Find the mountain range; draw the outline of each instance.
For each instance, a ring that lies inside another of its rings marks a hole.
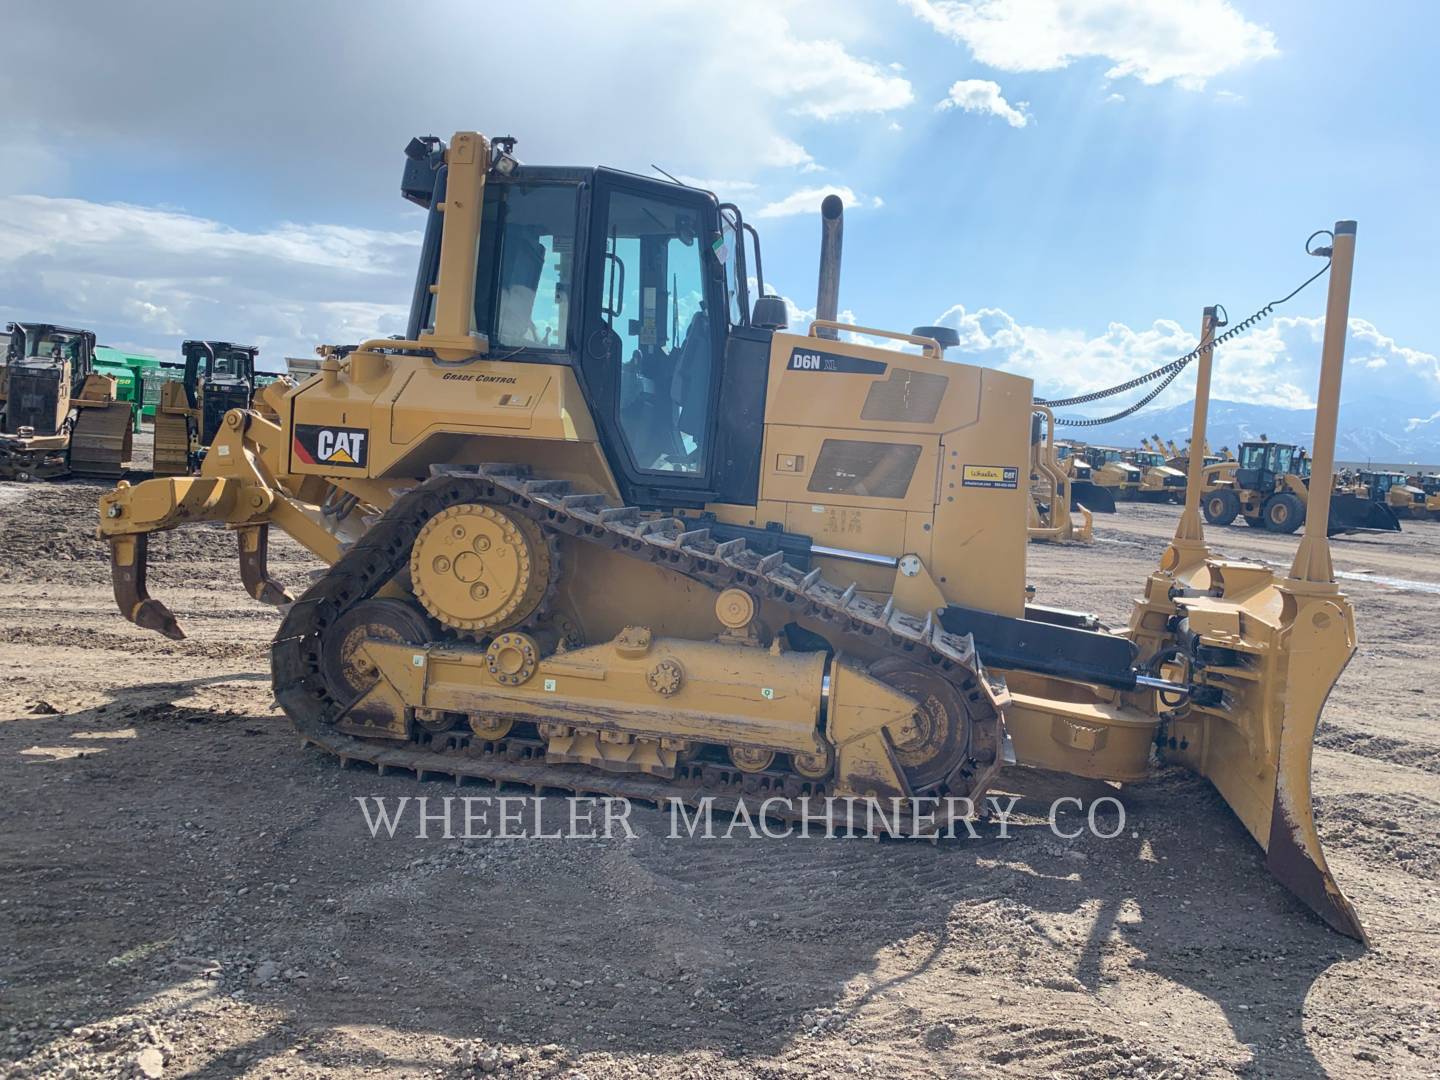
[[[1413,404],[1381,397],[1359,397],[1342,401],[1337,442],[1337,458],[1340,462],[1434,466],[1440,462],[1440,417],[1427,420],[1400,419],[1414,414]],[[1207,420],[1207,437],[1212,451],[1226,445],[1233,450],[1240,442],[1257,440],[1263,434],[1273,441],[1292,443],[1308,447],[1313,440],[1315,413],[1313,409],[1293,409],[1212,399]],[[1183,447],[1191,432],[1193,401],[1143,411],[1114,423],[1086,428],[1060,426],[1058,435],[1091,443],[1126,447],[1137,446],[1141,438],[1156,434]],[[1059,417],[1081,415],[1073,410],[1059,409]]]

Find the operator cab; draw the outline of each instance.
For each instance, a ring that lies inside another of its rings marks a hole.
[[[232,409],[245,409],[250,407],[254,388],[256,347],[221,341],[187,340],[182,345],[184,360],[183,386],[190,409],[201,408],[201,429],[198,433],[202,455],[217,434],[224,415]]]
[[[483,195],[471,330],[488,340],[487,359],[569,365],[580,380],[625,499],[638,505],[697,506],[712,502],[755,502],[770,342],[778,298],[763,298],[750,310],[746,248],[753,252],[759,279],[758,238],[735,207],[698,188],[603,168],[531,167],[514,161],[512,141],[498,139]],[[437,144],[412,141],[402,189],[407,198],[432,208],[407,334],[413,341],[435,326],[435,299],[430,287],[439,273],[440,227],[434,205],[444,198],[446,166]]]
[[[1294,474],[1307,481],[1310,474],[1310,461],[1304,449],[1290,444],[1263,441],[1241,443],[1236,474],[1237,485],[1246,490],[1271,490],[1278,479],[1288,474]]]
[[[9,323],[7,327],[6,388],[3,434],[29,433],[46,436],[58,433],[68,412],[68,399],[92,371],[94,363],[95,336],[92,332],[44,324]]]
[[[1361,482],[1368,486],[1371,498],[1375,500],[1385,500],[1393,488],[1405,489],[1410,487],[1406,475],[1398,472],[1361,472]],[[1411,501],[1424,502],[1424,490],[1416,489],[1410,492]]]
[[[93,335],[89,331],[73,330],[48,324],[9,323],[7,327],[8,341],[6,352],[7,364],[24,364],[28,367],[40,367],[69,361],[76,370],[88,374],[93,358]]]

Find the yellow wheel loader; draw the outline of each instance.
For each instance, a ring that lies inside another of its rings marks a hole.
[[[1025,570],[1033,381],[1013,373],[946,361],[935,339],[835,322],[837,262],[808,333],[787,333],[784,302],[764,293],[758,235],[737,210],[700,189],[605,169],[520,165],[512,141],[467,132],[410,142],[401,191],[428,212],[407,334],[327,354],[317,375],[277,397],[278,423],[240,408],[227,414],[197,476],[155,479],[107,492],[99,506],[120,611],[137,624],[180,638],[176,617],[145,588],[150,533],[198,521],[225,521],[237,534],[242,582],[257,600],[291,601],[265,567],[268,529],[278,525],[330,566],[285,612],[271,649],[274,694],[305,740],[341,759],[439,776],[708,805],[853,824],[856,801],[898,806],[897,831],[929,834],[971,814],[1000,769],[1013,761],[1110,781],[1146,778],[1154,751],[1210,777],[1261,846],[1277,876],[1335,929],[1360,937],[1362,928],[1326,866],[1312,818],[1309,784],[1311,742],[1326,695],[1355,648],[1352,608],[1317,561],[1285,575],[1179,548],[1149,579],[1125,631],[1108,630],[1093,616],[1027,604]],[[1321,421],[1332,425],[1343,339],[1328,343]],[[1333,291],[1348,291],[1351,233],[1339,228]],[[915,346],[913,355],[836,339],[842,328]]]
[[[154,471],[155,475],[188,475],[198,469],[205,449],[213,440],[226,413],[235,408],[247,409],[252,406],[256,384],[255,363],[257,347],[210,340],[186,340],[182,346],[184,365],[182,379],[164,382],[156,409],[154,433]]]
[[[117,400],[116,379],[95,371],[95,333],[37,323],[9,323],[3,382],[0,386],[0,479],[26,480],[59,478],[71,474],[116,478],[124,474],[132,454],[134,404]]]
[[[1278,533],[1294,533],[1304,522],[1312,488],[1311,461],[1303,448],[1289,444],[1265,440],[1241,443],[1238,459],[1204,467],[1203,508],[1208,523],[1228,526],[1238,515],[1250,526]],[[1359,531],[1400,531],[1399,520],[1386,505],[1345,491],[1334,491],[1330,482],[1324,488],[1330,492],[1327,522],[1330,535]]]

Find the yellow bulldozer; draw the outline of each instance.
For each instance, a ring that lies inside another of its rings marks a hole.
[[[1056,440],[1053,444],[1053,456],[1056,468],[1062,473],[1068,482],[1071,495],[1070,511],[1075,514],[1084,509],[1094,513],[1112,514],[1117,512],[1115,495],[1110,488],[1095,482],[1093,469],[1085,454],[1086,447],[1082,444]]]
[[[1107,490],[1115,500],[1132,500],[1137,498],[1144,479],[1143,469],[1127,460],[1127,451],[1117,447],[1089,445],[1083,448],[1082,452],[1090,467],[1091,484]]]
[[[1390,510],[1397,519],[1410,519],[1425,520],[1440,512],[1440,497],[1429,494],[1420,484],[1412,483],[1407,474],[1397,471],[1381,471],[1359,470],[1356,475],[1355,493]]]
[[[163,382],[156,408],[154,430],[154,472],[157,476],[190,474],[198,469],[205,449],[213,440],[225,415],[232,409],[252,408],[256,380],[255,371],[257,347],[210,340],[186,340],[181,347],[184,363],[182,378]]]
[[[116,379],[95,370],[95,333],[48,324],[11,322],[7,327],[6,357],[0,380],[0,479],[25,480],[57,479],[70,474],[115,478],[124,474],[132,455],[134,404],[117,400]]]
[[[1210,778],[1263,849],[1275,874],[1335,929],[1360,937],[1360,924],[1326,866],[1311,812],[1309,755],[1323,701],[1356,647],[1352,609],[1330,574],[1323,521],[1288,575],[1208,554],[1194,504],[1122,631],[1088,615],[1027,603],[1026,563],[1033,381],[1013,373],[945,360],[935,338],[837,323],[839,205],[825,207],[818,316],[803,332],[787,332],[784,302],[765,293],[757,232],[707,191],[602,168],[521,165],[513,141],[467,132],[408,145],[401,192],[428,212],[407,334],[327,354],[316,376],[273,396],[278,422],[241,408],[227,413],[197,477],[157,478],[104,495],[98,532],[110,544],[115,597],[127,619],[178,639],[176,616],[146,589],[147,539],[154,531],[219,520],[237,532],[241,579],[255,598],[288,605],[270,650],[274,694],[305,740],[341,759],[441,776],[725,807],[765,799],[763,814],[854,823],[855,800],[901,807],[899,831],[931,834],[972,813],[1000,769],[1013,762],[1119,782],[1147,777],[1154,752]],[[330,566],[294,602],[265,566],[268,529],[279,526]],[[1317,446],[1333,433],[1344,337],[1327,338]],[[1330,323],[1344,326],[1354,225],[1336,227]],[[840,339],[843,330],[911,346],[910,354]]]
[[[1142,501],[1155,502],[1183,502],[1187,475],[1180,469],[1174,466],[1161,451],[1150,449],[1122,451],[1122,459],[1140,470],[1139,484],[1128,493],[1128,497]]]
[[[1424,494],[1425,498],[1424,503],[1425,517],[1432,519],[1440,519],[1440,473],[1415,473],[1407,477],[1407,483],[1420,489]]]

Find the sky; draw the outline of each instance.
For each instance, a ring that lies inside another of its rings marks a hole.
[[[1302,251],[1306,236],[1344,217],[1359,221],[1345,398],[1384,401],[1395,424],[1440,426],[1440,334],[1433,317],[1440,229],[1434,46],[1440,5],[1419,0],[1363,5],[1322,0],[785,0],[396,4],[370,0],[120,5],[4,0],[7,62],[0,69],[0,315],[92,326],[105,344],[174,356],[189,335],[258,343],[266,367],[325,342],[350,342],[403,329],[423,216],[397,194],[404,145],[412,135],[470,130],[518,136],[521,161],[667,170],[737,202],[761,232],[767,284],[790,300],[797,320],[813,309],[821,197],[835,191],[848,204],[840,305],[856,324],[901,329],[943,321],[962,333],[956,358],[1022,371],[1050,398],[1112,384],[1190,350],[1204,304],[1220,302],[1237,320],[1294,287],[1320,265]],[[1217,357],[1216,397],[1298,408],[1314,403],[1324,278]],[[1156,405],[1184,400],[1191,384],[1181,378]]]

